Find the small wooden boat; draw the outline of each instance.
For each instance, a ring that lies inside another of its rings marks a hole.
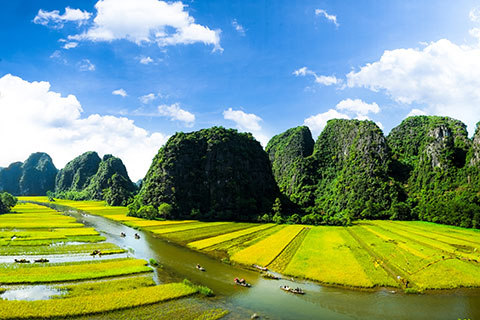
[[[252,266],[257,269],[258,269],[262,271],[268,271],[268,268],[260,266],[261,265],[253,264]]]
[[[280,285],[280,289],[287,292],[290,292],[291,288],[289,286],[285,285],[281,286]]]
[[[140,239],[140,237],[136,232],[134,236],[135,238],[136,239]]]
[[[42,259],[35,259],[34,262],[37,263],[45,263],[49,262],[49,260],[44,258],[40,258]]]
[[[302,290],[303,289],[296,287],[298,288],[292,289],[289,291],[295,294],[302,294],[302,295],[306,293]]]
[[[196,269],[197,269],[201,271],[206,271],[204,267],[203,267],[198,264],[196,265]]]
[[[127,237],[125,236],[127,235],[123,232],[121,232],[120,236],[123,238]]]
[[[25,259],[14,259],[15,263],[30,263],[30,261]]]
[[[302,289],[298,288],[298,287],[294,289],[295,288],[290,288],[289,286],[285,285],[284,286],[280,286],[280,289],[284,291],[296,294],[305,294],[305,293]]]
[[[267,279],[279,280],[280,278],[271,273],[267,272],[265,273],[263,273],[262,276]]]
[[[243,279],[241,279],[235,278],[234,281],[235,284],[238,285],[245,287],[250,287],[252,286]]]

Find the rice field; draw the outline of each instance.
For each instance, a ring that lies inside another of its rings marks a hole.
[[[63,318],[71,316],[85,315],[129,308],[161,302],[191,295],[197,291],[193,288],[180,283],[171,283],[155,286],[142,287],[134,289],[87,295],[83,295],[75,297],[59,299],[32,301],[14,301],[0,300],[0,319],[8,319],[47,318],[59,317]]]
[[[88,255],[94,251],[99,251],[103,254],[125,253],[125,250],[112,243],[105,242],[106,238],[93,228],[88,228],[71,217],[47,207],[30,203],[20,203],[8,214],[0,215],[0,254],[11,263],[0,263],[0,286],[0,294],[10,290],[10,285],[33,286],[46,284],[62,293],[47,300],[28,301],[14,300],[2,300],[0,295],[0,319],[55,318],[95,314],[107,315],[112,311],[151,305],[160,305],[166,301],[187,297],[197,292],[196,288],[179,283],[173,283],[157,285],[152,277],[153,270],[144,259],[122,258],[104,259],[92,257],[84,261],[75,261],[59,263],[14,263],[14,258],[23,257],[32,262],[39,256],[62,255],[63,259],[71,254],[79,254]],[[125,208],[110,208],[96,202],[87,202],[80,205],[106,215],[113,220],[124,222],[146,222],[142,219],[127,217]],[[198,314],[206,319],[217,319],[225,315],[226,310],[206,309]],[[144,224],[157,227],[170,225],[164,222],[160,224]]]
[[[130,226],[149,231],[158,236],[187,246],[218,258],[228,258],[230,262],[250,267],[254,264],[265,266],[272,270],[291,276],[313,280],[324,284],[366,288],[390,287],[421,291],[432,289],[447,289],[467,287],[480,287],[480,231],[416,221],[361,221],[350,227],[339,227],[222,222],[176,221],[153,221],[126,217],[126,210],[121,208],[107,208],[103,202],[79,202],[58,200],[66,205],[114,219]]]

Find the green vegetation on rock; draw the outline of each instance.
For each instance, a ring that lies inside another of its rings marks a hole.
[[[255,220],[259,213],[270,212],[273,203],[278,194],[278,188],[273,177],[270,164],[267,156],[260,144],[250,133],[240,133],[235,130],[218,127],[211,128],[189,133],[178,133],[169,139],[165,146],[160,149],[153,162],[144,180],[139,195],[130,207],[130,215],[137,215],[142,206],[152,206],[158,209],[165,202],[173,208],[161,207],[173,218],[217,219],[222,220]]]
[[[57,171],[50,156],[46,153],[38,152],[30,155],[28,159],[24,163],[18,162],[13,163],[8,167],[0,171],[0,191],[8,192],[14,195],[45,195],[48,190],[53,190],[55,185],[55,178]]]

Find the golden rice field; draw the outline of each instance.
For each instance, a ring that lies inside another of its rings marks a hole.
[[[100,314],[106,317],[117,309],[126,314],[126,309],[144,306],[143,312],[156,314],[155,309],[163,310],[163,304],[173,299],[183,298],[196,293],[198,289],[182,283],[173,283],[156,285],[152,277],[152,269],[145,260],[126,258],[105,259],[92,257],[84,261],[75,261],[60,263],[34,263],[30,256],[82,254],[87,256],[95,250],[101,251],[102,255],[126,252],[125,250],[105,240],[94,228],[88,228],[71,217],[44,206],[30,203],[20,203],[8,214],[0,215],[0,255],[11,258],[11,263],[0,263],[0,319],[55,318],[63,318],[72,316]],[[2,300],[2,294],[9,291],[9,285],[24,285],[46,284],[52,288],[56,288],[61,293],[46,300],[29,301],[13,300]],[[126,217],[124,208],[110,208],[93,203],[80,203],[89,208],[98,207],[97,212],[108,214],[119,221],[126,222],[136,221],[145,222],[144,220]],[[225,310],[206,308],[197,314],[207,319],[218,319],[227,314]],[[13,263],[18,256],[31,260],[32,263]],[[195,314],[194,310],[185,307],[184,312]],[[168,314],[166,309],[159,314]]]
[[[448,289],[466,287],[480,287],[480,231],[416,221],[361,221],[350,227],[305,226],[301,225],[281,225],[250,223],[181,221],[152,221],[135,218],[134,220],[120,220],[120,215],[126,216],[126,210],[122,208],[107,208],[103,202],[86,202],[64,201],[70,206],[107,217],[111,215],[123,223],[152,232],[159,237],[165,238],[219,258],[227,257],[231,262],[249,267],[253,264],[265,266],[272,270],[291,276],[313,280],[325,284],[367,288],[382,287],[393,287],[421,291],[432,289]]]

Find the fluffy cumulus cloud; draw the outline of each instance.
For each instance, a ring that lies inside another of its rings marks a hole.
[[[126,97],[127,96],[127,92],[122,88],[112,91],[113,96],[114,95],[117,95],[122,97]]]
[[[259,124],[263,121],[262,118],[252,113],[247,113],[241,110],[234,110],[231,108],[227,108],[229,109],[223,111],[223,115],[224,119],[233,121],[235,124],[237,129],[241,131],[251,132],[258,141],[265,147],[269,140],[270,136],[265,133],[262,128],[263,127]]]
[[[346,119],[371,120],[368,114],[378,114],[381,110],[377,103],[368,103],[358,99],[353,99],[348,98],[339,102],[334,109],[329,109],[328,111],[314,115],[304,120],[304,124],[309,127],[315,136],[319,135],[325,126],[328,120],[335,119]],[[383,130],[383,125],[379,122],[375,123]]]
[[[332,23],[338,28],[339,27],[339,23],[337,21],[337,17],[334,15],[328,14],[327,11],[326,11],[322,9],[316,9],[315,11],[315,15],[317,16],[321,16],[325,18]]]
[[[91,150],[104,154],[110,153],[120,157],[126,165],[131,178],[135,180],[143,177],[151,164],[151,160],[161,146],[165,143],[167,136],[161,133],[150,133],[135,125],[133,121],[125,117],[105,116],[94,114],[87,117],[82,117],[83,110],[79,101],[74,95],[63,96],[59,93],[50,90],[50,84],[46,82],[28,82],[18,77],[8,74],[0,78],[0,134],[4,137],[10,137],[0,140],[0,149],[9,151],[0,153],[0,166],[6,166],[12,162],[25,160],[31,152],[40,151],[47,152],[53,159],[57,167],[61,168],[70,160],[82,153]]]
[[[83,11],[79,9],[72,9],[67,7],[61,16],[58,10],[49,11],[39,10],[38,14],[34,18],[33,22],[37,24],[46,25],[44,26],[50,25],[57,28],[62,28],[65,22],[75,22],[80,25],[84,23],[89,20],[92,14],[86,11]]]
[[[407,116],[408,117],[412,116],[416,116],[427,115],[427,113],[425,111],[418,109],[415,108],[411,110]]]
[[[302,76],[303,77],[309,75],[313,76],[315,80],[315,83],[322,84],[327,86],[341,84],[342,80],[335,77],[336,76],[331,76],[317,75],[314,71],[310,70],[307,67],[303,67],[295,71],[291,74],[293,74],[298,77],[298,76]]]
[[[164,116],[169,117],[172,121],[174,120],[181,121],[185,123],[185,125],[190,127],[194,125],[195,119],[195,115],[185,110],[181,109],[179,103],[173,103],[175,104],[167,105],[162,105],[158,106],[158,112],[160,116]]]
[[[231,107],[223,112],[224,119],[231,120],[235,122],[238,128],[242,130],[253,131],[257,131],[261,130],[260,122],[263,120],[260,117],[252,113],[246,113],[240,110],[233,110]]]
[[[357,71],[350,72],[347,76],[347,87],[363,87],[376,92],[383,91],[398,103],[409,105],[420,106],[424,113],[453,117],[463,121],[468,125],[469,130],[472,134],[476,123],[480,118],[478,108],[480,101],[480,47],[474,46],[457,45],[445,39],[431,43],[423,49],[398,49],[385,51],[378,61],[366,64]]]
[[[351,119],[347,114],[341,113],[334,109],[330,109],[327,111],[310,117],[304,120],[304,124],[309,127],[315,137],[318,136],[326,125],[328,120],[335,119]]]
[[[95,4],[96,14],[92,22],[84,32],[68,36],[69,40],[80,41],[110,41],[124,39],[135,43],[139,45],[145,43],[155,43],[161,46],[183,44],[202,43],[214,46],[214,50],[222,50],[220,43],[220,30],[213,30],[208,27],[195,23],[195,19],[186,10],[186,6],[181,2],[168,2],[156,0],[100,0]]]
[[[374,102],[370,104],[363,101],[359,99],[355,99],[353,100],[349,98],[344,100],[343,100],[337,104],[336,108],[339,110],[352,112],[358,115],[367,115],[368,113],[372,113],[376,114],[380,112],[380,108],[377,103]]]

